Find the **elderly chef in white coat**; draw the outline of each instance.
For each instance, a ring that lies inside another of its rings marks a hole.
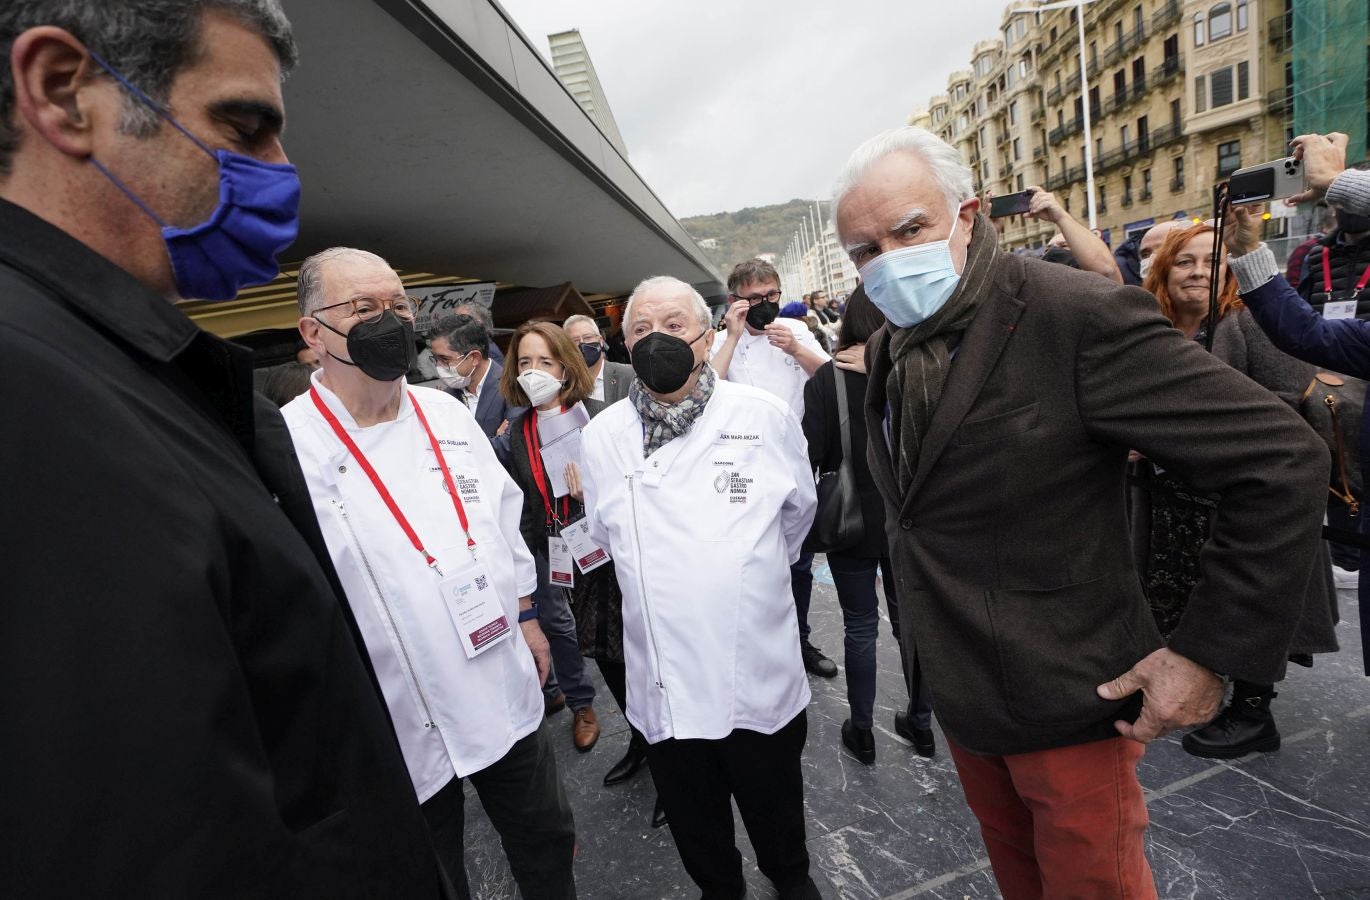
[[[627,402],[608,407],[583,432],[583,482],[591,536],[614,557],[623,594],[628,719],[647,737],[650,766],[683,863],[706,897],[742,896],[745,889],[739,853],[734,845],[731,800],[739,807],[760,868],[786,899],[819,897],[808,871],[800,758],[807,731],[806,707],[810,696],[800,651],[787,567],[798,557],[817,504],[801,424],[785,402],[764,390],[720,380],[707,363],[712,334],[710,310],[695,289],[673,277],[656,277],[639,284],[627,303],[623,325],[635,375]]]
[[[307,392],[282,408],[329,552],[369,653],[439,857],[462,898],[471,896],[463,863],[464,779],[470,779],[499,835],[523,896],[543,900],[574,899],[574,823],[545,729],[540,684],[546,676],[549,654],[530,596],[537,582],[534,564],[518,528],[523,499],[466,405],[446,392],[407,385],[405,375],[414,362],[413,307],[396,272],[377,255],[349,248],[333,248],[306,259],[299,276],[300,332],[322,361]]]

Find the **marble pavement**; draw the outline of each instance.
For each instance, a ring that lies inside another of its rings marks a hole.
[[[1161,897],[1251,900],[1329,897],[1370,899],[1370,680],[1362,676],[1356,602],[1343,593],[1340,654],[1319,657],[1313,670],[1292,666],[1273,708],[1284,739],[1281,751],[1228,762],[1197,759],[1186,754],[1173,736],[1151,745],[1139,769],[1150,807],[1149,855]],[[847,713],[844,674],[832,680],[811,679],[810,732],[804,756],[809,843],[816,880],[824,897],[869,900],[956,900],[998,897],[975,821],[966,806],[943,745],[934,760],[922,760],[893,733],[892,717],[904,700],[897,653],[882,611],[876,720],[877,763],[867,768],[842,750],[838,730]],[[654,790],[646,771],[628,784],[605,789],[601,777],[626,748],[627,726],[602,684],[595,704],[604,732],[594,751],[579,755],[571,745],[567,712],[549,719],[578,826],[577,885],[583,900],[646,900],[697,897],[665,830],[649,827]],[[497,838],[468,787],[467,863],[475,897],[487,900],[517,896]],[[811,614],[815,643],[841,664],[841,615],[820,555]],[[767,881],[755,868],[739,818],[736,838],[746,861],[752,898],[775,897]]]

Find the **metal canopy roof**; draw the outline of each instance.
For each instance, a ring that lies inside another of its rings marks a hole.
[[[707,298],[725,293],[718,274],[671,214],[577,104],[506,14],[490,0],[285,0],[301,50],[301,63],[285,85],[288,121],[284,144],[304,183],[301,236],[289,253],[295,260],[331,245],[346,244],[378,252],[398,268],[533,286],[572,282],[584,293],[624,295],[649,275],[670,274],[696,285]]]

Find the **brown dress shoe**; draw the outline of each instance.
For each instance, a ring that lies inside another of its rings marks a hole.
[[[579,752],[587,752],[594,747],[600,735],[600,729],[595,712],[591,706],[575,711],[572,723],[572,734],[575,747]]]

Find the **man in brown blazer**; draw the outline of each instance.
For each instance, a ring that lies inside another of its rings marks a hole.
[[[867,346],[869,462],[884,499],[905,639],[918,652],[967,797],[978,819],[1003,896],[1155,897],[1143,844],[1147,815],[1135,768],[1146,743],[1178,727],[1209,721],[1223,696],[1223,676],[1271,682],[1282,674],[1290,635],[1318,547],[1328,456],[1315,434],[1277,398],[1210,356],[1169,325],[1148,293],[1075,270],[1001,252],[973,194],[971,175],[954,149],[921,128],[901,128],[876,136],[854,152],[836,186],[838,236],[861,273],[867,292],[891,322]],[[1155,629],[1132,562],[1124,510],[1124,464],[1130,447],[1160,462],[1198,489],[1223,496],[1188,611],[1166,648]]]

